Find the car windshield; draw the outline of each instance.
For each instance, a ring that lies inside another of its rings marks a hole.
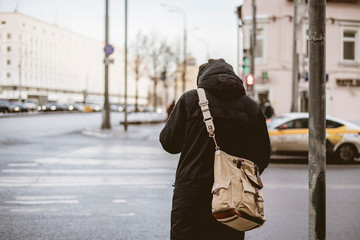
[[[285,119],[285,117],[281,116],[277,117],[275,117],[271,118],[266,121],[268,129],[269,128],[270,128],[274,126],[275,125],[276,125],[281,121]]]

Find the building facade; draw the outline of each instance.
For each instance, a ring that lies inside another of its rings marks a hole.
[[[292,102],[292,78],[293,48],[293,29],[294,13],[293,0],[256,0],[256,34],[254,98],[261,103],[269,99],[277,115],[290,111]],[[360,118],[360,110],[353,106],[360,105],[360,0],[333,0],[327,1],[326,10],[326,108],[327,114],[357,122]],[[308,112],[308,70],[309,66],[308,51],[308,14],[306,4],[303,0],[298,9],[299,18],[298,22],[297,47],[299,80],[298,97],[298,111]],[[242,7],[244,42],[244,52],[248,52],[250,48],[250,40],[252,29],[252,0],[245,0]]]
[[[104,42],[91,39],[58,26],[15,12],[9,13],[0,13],[0,99],[20,99],[34,98],[43,101],[55,101],[67,103],[80,102],[102,102],[104,93]],[[115,52],[109,57],[115,61],[109,68],[109,86],[110,102],[119,103],[124,101],[124,72],[123,51],[115,47]],[[133,101],[135,93],[135,81],[129,81],[129,95]],[[143,89],[140,93],[140,100],[143,105],[146,101],[147,89]],[[145,82],[141,86],[148,86]]]

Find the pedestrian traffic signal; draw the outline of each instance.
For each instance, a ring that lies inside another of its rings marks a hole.
[[[248,74],[249,72],[249,66],[250,62],[248,57],[244,56],[246,57],[243,57],[243,72],[244,74]]]
[[[254,84],[254,76],[253,78],[252,74],[249,74],[248,76],[247,74],[246,81],[247,86],[253,86]]]
[[[247,91],[253,91],[254,79],[253,75],[252,74],[248,74],[246,77],[246,85]]]

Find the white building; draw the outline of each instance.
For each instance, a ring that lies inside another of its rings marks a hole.
[[[104,42],[91,39],[58,26],[35,19],[16,12],[0,13],[0,98],[13,99],[18,99],[20,94],[22,99],[31,98],[37,98],[43,101],[78,102],[84,102],[84,95],[89,102],[102,102],[104,90]],[[115,48],[114,54],[110,56],[116,62],[109,67],[109,84],[110,102],[123,102],[124,84],[124,63],[121,56],[123,51]],[[130,79],[129,84],[129,96],[134,97],[134,84]],[[146,98],[147,87],[140,92],[142,104]]]
[[[327,1],[326,12],[326,72],[327,76],[326,91],[326,108],[327,114],[354,121],[360,120],[360,108],[356,106],[360,105],[360,0],[334,0]],[[254,87],[256,100],[263,101],[268,98],[273,106],[277,115],[290,111],[292,94],[292,60],[293,38],[293,0],[256,0],[257,12],[256,16],[257,26],[255,70],[256,83]],[[308,25],[308,15],[305,4],[300,6],[299,13],[303,13],[298,36],[297,52],[299,56],[299,71],[300,75],[298,98],[299,111],[308,111],[308,62],[309,64],[307,43]],[[244,49],[250,49],[250,34],[252,27],[252,0],[245,0],[242,9],[244,36]]]

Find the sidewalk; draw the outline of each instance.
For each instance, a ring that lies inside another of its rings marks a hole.
[[[124,115],[120,116],[120,121],[117,123],[112,125],[111,129],[92,128],[88,127],[80,132],[84,135],[91,136],[104,139],[141,139],[154,140],[158,141],[158,136],[166,121],[167,115],[163,113],[132,113],[128,115],[128,128],[125,133],[124,126]],[[148,126],[151,125],[151,127]]]

